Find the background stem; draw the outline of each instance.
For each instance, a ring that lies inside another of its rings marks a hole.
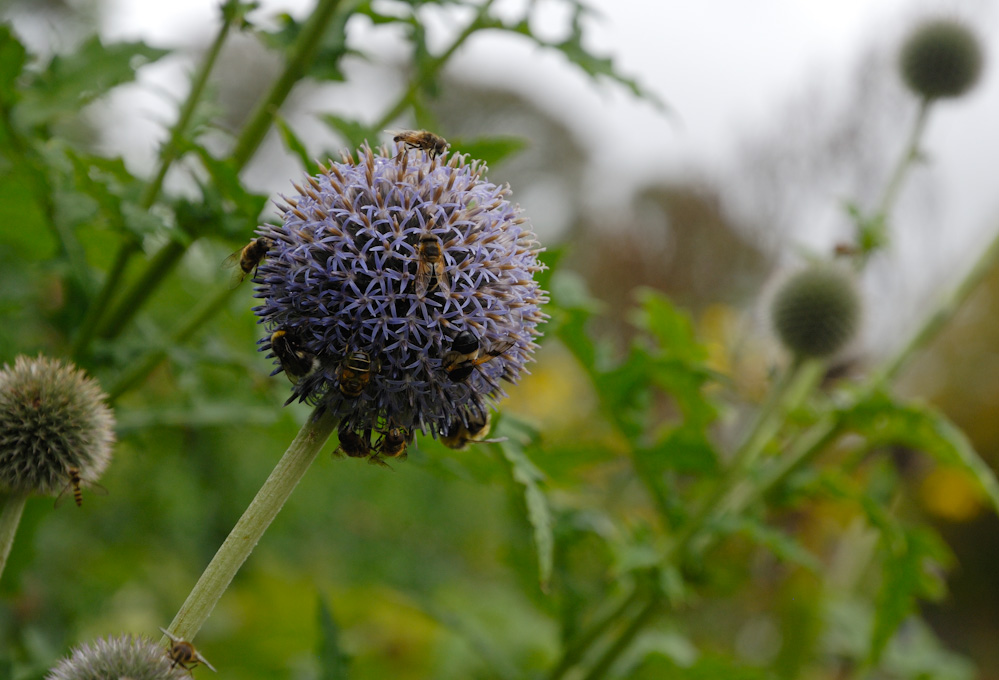
[[[0,578],[2,576],[24,508],[28,495],[27,491],[12,491],[6,497],[0,517]]]

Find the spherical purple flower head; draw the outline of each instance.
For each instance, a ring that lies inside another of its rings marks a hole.
[[[265,302],[254,310],[267,330],[260,349],[271,350],[272,333],[284,330],[306,358],[315,358],[313,369],[300,376],[291,398],[323,405],[341,418],[341,429],[383,431],[390,426],[436,434],[483,412],[503,394],[499,379],[516,382],[536,347],[533,340],[546,317],[538,307],[548,300],[532,276],[544,268],[537,260],[540,247],[526,219],[508,199],[509,189],[484,180],[485,165],[461,155],[431,157],[426,151],[393,147],[374,151],[364,145],[355,158],[347,156],[307,181],[297,196],[284,198],[282,226],[260,226],[258,234],[274,242],[255,275],[256,296]],[[466,350],[461,369],[454,370],[456,347]],[[478,351],[468,353],[469,339]]]

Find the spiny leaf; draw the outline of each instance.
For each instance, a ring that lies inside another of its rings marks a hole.
[[[279,115],[275,115],[274,120],[281,138],[287,150],[297,156],[308,174],[316,174],[318,169],[308,153],[302,141],[294,132],[283,117]]]
[[[537,551],[540,585],[543,592],[547,592],[553,569],[554,540],[553,535],[553,520],[547,499],[541,487],[544,478],[542,473],[528,458],[520,442],[516,441],[516,433],[510,433],[515,435],[499,445],[504,457],[509,464],[512,477],[523,489],[528,519],[534,531],[535,546]]]
[[[345,138],[348,149],[352,150],[361,146],[373,132],[371,128],[357,121],[345,118],[335,114],[327,114],[319,115],[320,120],[333,129],[338,134]]]
[[[453,149],[461,153],[467,153],[473,158],[481,160],[491,167],[495,166],[508,157],[514,155],[527,147],[528,143],[525,138],[510,136],[490,136],[471,139],[459,138],[451,141]]]
[[[0,24],[0,105],[7,106],[13,103],[16,98],[16,82],[22,71],[27,59],[26,49],[19,41],[9,26]]]
[[[856,404],[843,414],[845,426],[861,434],[874,444],[889,445],[904,445],[917,450],[923,451],[943,464],[962,466],[971,473],[992,503],[994,509],[999,513],[999,483],[995,474],[985,461],[981,459],[965,435],[942,414],[927,406],[911,403],[905,404],[894,401],[889,394],[879,392]]]
[[[318,597],[318,613],[320,636],[317,654],[320,668],[320,680],[346,680],[349,676],[350,657],[343,650],[340,643],[340,630],[332,614],[323,597]]]

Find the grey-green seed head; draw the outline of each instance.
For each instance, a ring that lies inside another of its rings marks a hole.
[[[930,100],[939,98],[956,97],[965,93],[977,82],[983,66],[983,52],[978,38],[968,27],[954,20],[940,19],[926,22],[913,31],[903,45],[900,56],[900,66],[903,79],[908,87],[919,96]]]
[[[852,280],[846,272],[831,266],[815,266],[794,275],[783,284],[777,294],[772,307],[772,315],[775,329],[782,343],[796,355],[812,357],[830,356],[843,347],[856,331],[860,315],[860,299]]]
[[[81,479],[95,481],[108,466],[114,439],[114,416],[104,402],[105,396],[96,382],[74,366],[40,356],[36,358],[19,356],[12,367],[6,364],[0,374],[0,489],[24,491],[40,494],[58,493],[67,486],[71,468],[77,468]]]
[[[121,635],[83,644],[73,650],[70,656],[60,661],[46,676],[46,680],[119,680],[124,677],[133,680],[182,680],[190,677],[187,671],[179,666],[173,667],[165,649],[149,639],[127,635]]]

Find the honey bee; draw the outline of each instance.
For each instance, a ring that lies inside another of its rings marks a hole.
[[[406,449],[408,444],[411,439],[411,435],[405,428],[397,427],[390,427],[388,431],[383,433],[381,438],[378,443],[377,450],[378,455],[393,458],[398,458],[402,460],[406,458]]]
[[[426,233],[420,236],[418,251],[418,263],[416,279],[416,293],[418,297],[424,297],[431,288],[431,283],[436,280],[436,286],[446,298],[450,293],[450,288],[448,276],[445,267],[442,244],[439,238],[431,233]]]
[[[341,426],[338,433],[339,444],[333,455],[344,455],[357,458],[370,456],[371,449],[369,438],[361,435],[346,427]]]
[[[447,373],[449,379],[453,382],[463,382],[470,376],[476,367],[502,354],[511,348],[515,343],[511,341],[500,342],[485,350],[481,346],[479,339],[471,331],[461,331],[454,339],[452,343],[452,349],[443,356],[442,365]]]
[[[339,388],[342,394],[349,398],[355,398],[359,396],[369,382],[372,368],[372,363],[368,353],[361,351],[353,351],[342,361],[338,369]]]
[[[405,149],[400,151],[400,156],[407,149],[422,149],[426,151],[432,159],[447,152],[449,145],[445,139],[435,134],[425,130],[419,130],[415,131],[395,131],[393,141],[405,145]]]
[[[109,490],[97,483],[82,479],[79,468],[71,465],[67,470],[67,474],[69,481],[59,494],[55,500],[54,507],[57,508],[69,497],[67,494],[72,488],[72,496],[77,506],[82,507],[83,499],[81,485],[86,484],[91,491],[98,495],[107,495]]]
[[[222,263],[222,267],[227,269],[231,268],[235,269],[232,276],[230,288],[235,288],[243,281],[248,274],[255,271],[274,243],[272,239],[265,237],[259,237],[252,240],[245,246],[229,255]]]
[[[295,384],[316,372],[320,368],[320,363],[316,355],[302,349],[298,337],[287,331],[280,329],[273,333],[270,339],[272,351],[279,361],[283,370],[291,382]]]
[[[194,645],[175,636],[161,626],[160,630],[173,642],[166,652],[171,661],[171,668],[178,666],[185,669],[190,673],[193,668],[201,663],[214,672],[218,671],[197,651]]]
[[[498,443],[507,440],[504,438],[485,439],[489,431],[491,416],[487,411],[484,416],[478,415],[469,418],[468,425],[463,425],[460,420],[453,423],[447,431],[441,434],[441,442],[449,448],[457,450],[466,450],[473,443]]]

